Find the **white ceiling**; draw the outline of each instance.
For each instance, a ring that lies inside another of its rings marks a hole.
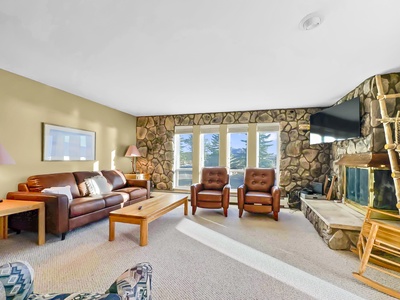
[[[62,1],[38,0],[1,0],[0,5],[0,68],[29,78],[136,116],[306,107],[329,106],[370,76],[400,70],[400,1],[396,0],[209,0],[196,1],[190,0],[66,0]],[[299,30],[299,22],[309,13],[316,13],[323,19],[321,25],[313,30]]]

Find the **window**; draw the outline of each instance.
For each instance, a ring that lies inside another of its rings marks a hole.
[[[247,126],[239,125],[241,126],[232,126],[234,125],[228,127],[229,154],[230,181],[231,187],[233,189],[237,189],[244,181],[244,171],[247,165],[247,143],[248,137],[247,130]]]
[[[278,138],[279,134],[279,128],[277,124],[264,124],[258,126],[257,131],[257,166],[263,168],[277,168],[279,148],[278,147],[279,142]]]
[[[175,188],[179,188],[188,189],[192,183],[193,161],[193,133],[189,132],[192,128],[183,127],[185,128],[177,128],[175,136],[175,168],[174,173],[175,178],[174,182],[175,184]]]
[[[201,158],[202,166],[206,167],[210,167],[219,166],[220,152],[220,143],[219,126],[201,126],[201,154]]]

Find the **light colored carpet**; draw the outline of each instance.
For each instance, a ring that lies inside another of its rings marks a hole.
[[[11,235],[9,239],[0,241],[0,264],[15,260],[29,261],[34,268],[36,277],[34,290],[39,293],[80,291],[95,292],[104,292],[119,274],[139,262],[149,261],[153,267],[153,299],[324,299],[392,299],[352,278],[352,272],[358,269],[359,261],[357,257],[348,251],[338,251],[330,250],[301,212],[284,209],[279,213],[279,221],[275,222],[270,215],[258,215],[244,212],[243,217],[239,220],[237,207],[231,204],[228,218],[224,217],[221,210],[198,209],[196,215],[184,217],[182,206],[149,224],[149,244],[145,247],[139,247],[139,227],[135,225],[116,223],[116,241],[108,242],[108,219],[103,220],[78,229],[68,233],[65,241],[48,233],[46,244],[42,246],[36,246],[37,237],[35,233],[23,232],[19,235]],[[372,272],[372,275],[390,285],[398,285],[394,280]]]

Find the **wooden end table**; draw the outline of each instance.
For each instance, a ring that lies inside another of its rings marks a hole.
[[[167,193],[162,195],[142,201],[126,207],[110,212],[109,219],[109,241],[113,241],[115,238],[115,222],[119,222],[140,225],[140,246],[146,246],[148,243],[148,224],[170,211],[183,204],[184,206],[184,215],[188,215],[188,197],[184,195],[180,194]]]
[[[15,200],[10,200],[4,199],[0,204],[0,239],[8,239],[8,216],[14,214],[28,211],[38,209],[38,245],[43,245],[45,242],[45,206],[44,202],[29,201]]]

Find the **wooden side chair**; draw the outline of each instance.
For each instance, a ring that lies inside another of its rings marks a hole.
[[[357,245],[357,251],[360,258],[360,264],[358,272],[353,272],[354,277],[364,283],[376,289],[393,297],[400,299],[400,290],[395,290],[365,276],[364,274],[368,267],[372,268],[390,276],[400,279],[400,216],[379,210],[369,208],[366,214]],[[399,221],[388,221],[372,219],[371,216],[374,212],[385,215],[398,220]]]

